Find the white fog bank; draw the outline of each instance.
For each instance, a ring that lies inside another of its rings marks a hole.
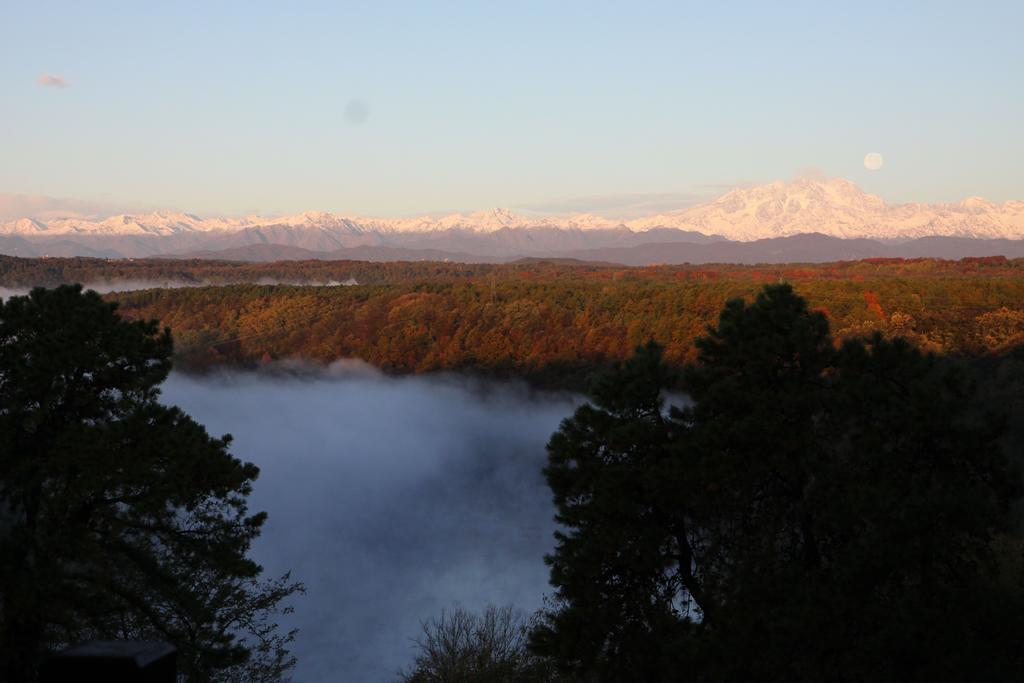
[[[482,383],[453,378],[388,378],[364,369],[301,377],[234,374],[200,378],[174,374],[164,386],[164,401],[179,405],[216,435],[233,434],[233,454],[262,468],[251,499],[251,510],[266,510],[270,517],[252,554],[271,576],[289,570],[308,587],[307,595],[294,600],[295,613],[281,624],[302,629],[292,651],[299,657],[295,683],[330,681],[390,681],[411,659],[420,624],[456,602],[473,609],[492,603],[512,604],[529,612],[539,607],[544,593],[550,593],[543,556],[553,548],[553,506],[541,473],[547,440],[578,399],[567,396],[535,395],[518,385]]]

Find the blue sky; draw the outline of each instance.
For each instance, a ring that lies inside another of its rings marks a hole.
[[[111,207],[166,207],[204,214],[317,210],[384,215],[507,207],[521,210],[626,212],[681,206],[736,184],[788,179],[809,169],[850,179],[891,201],[954,201],[973,194],[997,200],[1024,198],[1024,2],[661,3],[543,2],[410,3],[54,2],[5,0],[0,7],[0,192],[82,199]],[[884,155],[883,169],[869,173],[861,161],[869,151]],[[67,87],[39,83],[44,75],[65,79]]]

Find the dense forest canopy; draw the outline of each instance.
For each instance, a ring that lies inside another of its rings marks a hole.
[[[680,373],[663,363],[659,346],[650,343],[594,383],[593,404],[584,404],[551,436],[546,474],[557,510],[556,550],[547,557],[555,593],[531,636],[532,649],[577,681],[1020,681],[1024,660],[1016,635],[1023,629],[1020,443],[1007,429],[1021,394],[1021,364],[1007,361],[995,376],[974,375],[968,363],[921,352],[902,339],[878,335],[834,344],[827,319],[785,285],[767,285],[754,301],[728,301],[716,324],[695,342],[699,358]],[[663,398],[672,390],[685,392],[688,404],[668,409]]]
[[[650,279],[692,279],[701,280],[736,279],[769,282],[814,279],[901,278],[922,276],[947,277],[1013,278],[1024,276],[1024,259],[1009,259],[999,256],[958,260],[881,258],[820,264],[770,264],[756,265],[720,264],[636,267],[555,259],[524,259],[511,264],[406,261],[376,262],[341,260],[282,261],[262,263],[200,259],[110,259],[81,257],[67,258],[25,258],[0,255],[0,287],[19,288],[75,283],[100,284],[130,283],[134,285],[149,283],[156,287],[164,283],[184,285],[252,283],[273,284],[323,284],[353,279],[362,284],[381,284],[419,281],[532,278],[536,279],[591,278],[614,278],[626,273]]]
[[[735,297],[751,298],[765,283],[789,281],[814,309],[825,313],[838,340],[878,333],[906,337],[922,350],[958,354],[998,352],[1024,341],[1024,261],[993,257],[957,261],[881,259],[810,265],[766,266],[673,266],[634,268],[597,264],[532,261],[501,265],[418,262],[371,263],[347,261],[248,263],[184,260],[25,259],[0,256],[0,285],[8,288],[73,281],[136,289],[142,285],[194,285],[109,294],[126,317],[160,320],[174,329],[178,367],[199,370],[222,364],[253,366],[273,359],[300,358],[321,362],[357,357],[393,373],[468,370],[529,377],[545,382],[580,386],[593,370],[628,356],[635,347],[651,338],[664,346],[666,360],[677,365],[695,358],[693,339],[712,323],[726,301]],[[354,283],[360,286],[303,286]]]

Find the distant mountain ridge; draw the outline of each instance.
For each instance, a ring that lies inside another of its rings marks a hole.
[[[749,241],[811,233],[819,233],[843,239],[865,238],[892,241],[936,236],[981,239],[1024,239],[1024,201],[1008,201],[1000,205],[974,196],[957,203],[935,204],[912,203],[889,205],[879,197],[867,193],[850,181],[839,179],[822,180],[799,179],[790,183],[777,182],[750,188],[733,190],[710,202],[669,215],[692,230],[717,234],[734,241]],[[665,223],[660,215],[637,222],[637,226]]]
[[[662,228],[695,232],[738,242],[816,232],[834,237],[894,240],[931,236],[947,236],[992,239],[1024,239],[1024,201],[1008,201],[1000,205],[975,196],[949,204],[889,204],[844,179],[800,179],[788,183],[780,182],[732,190],[714,200],[685,209],[629,220],[617,220],[590,214],[556,217],[523,216],[504,209],[465,214],[403,218],[370,218],[313,211],[277,217],[201,218],[193,214],[162,211],[138,215],[120,215],[102,219],[64,218],[47,219],[23,218],[0,223],[0,233],[28,236],[71,235],[107,235],[166,236],[193,233],[229,233],[272,226],[318,231],[348,236],[459,231],[487,234],[509,229],[602,230],[626,229],[637,233]]]
[[[677,262],[686,255],[705,259],[717,254],[742,254],[746,260],[761,254],[770,240],[785,240],[783,252],[799,242],[804,260],[834,260],[835,253],[862,253],[859,246],[817,242],[809,234],[844,241],[871,240],[878,255],[900,252],[894,245],[916,243],[925,237],[947,240],[939,250],[948,258],[970,255],[1016,255],[1016,242],[1024,239],[1024,200],[997,204],[977,197],[949,204],[889,204],[844,179],[805,179],[734,189],[711,201],[677,211],[623,221],[587,214],[564,217],[529,217],[503,209],[477,213],[390,219],[344,216],[320,211],[277,217],[210,218],[165,211],[92,220],[80,218],[22,218],[0,223],[0,253],[27,256],[72,256],[139,257],[195,254],[264,260],[279,252],[282,258],[297,258],[304,254],[360,253],[378,259],[448,258],[452,260],[503,261],[524,257],[587,258],[609,260],[665,257],[661,262]],[[751,244],[756,246],[733,249],[727,244]]]

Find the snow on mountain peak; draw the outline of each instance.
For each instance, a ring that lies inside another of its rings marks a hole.
[[[737,188],[712,201],[680,211],[627,223],[630,227],[644,229],[655,227],[655,218],[660,226],[694,230],[707,234],[717,234],[731,240],[744,241],[816,232],[839,238],[866,238],[894,240],[940,235],[985,238],[1024,239],[1024,217],[1008,203],[1000,206],[979,198],[970,198],[956,205],[890,204],[845,179],[801,178],[789,183],[777,182],[746,188]]]
[[[845,179],[805,177],[788,182],[779,181],[757,186],[736,188],[706,203],[680,210],[624,221],[586,214],[563,217],[527,217],[503,207],[474,213],[392,219],[348,217],[321,211],[310,211],[279,217],[203,218],[187,213],[160,210],[149,214],[112,216],[101,220],[70,218],[44,220],[23,218],[0,224],[0,233],[31,235],[141,235],[164,236],[195,232],[234,231],[272,226],[322,230],[332,233],[361,235],[371,233],[428,232],[455,230],[486,233],[509,229],[538,228],[568,230],[603,230],[627,228],[636,232],[660,228],[673,228],[744,241],[814,232],[842,238],[862,237],[886,240],[910,239],[927,236],[1024,239],[1024,201],[1012,201],[999,205],[979,197],[969,197],[960,202],[947,204],[889,204]]]

